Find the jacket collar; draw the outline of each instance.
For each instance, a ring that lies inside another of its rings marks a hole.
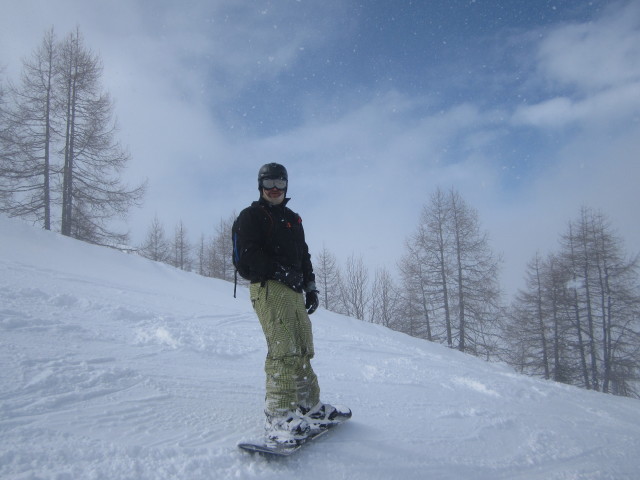
[[[254,202],[254,204],[264,206],[268,208],[284,207],[292,199],[288,198],[285,198],[279,205],[275,205],[271,203],[266,200],[261,196],[257,202]]]

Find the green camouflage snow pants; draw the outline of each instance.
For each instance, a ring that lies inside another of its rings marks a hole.
[[[273,415],[281,414],[290,410],[295,410],[298,405],[308,408],[313,407],[319,400],[319,388],[317,378],[309,362],[314,355],[313,339],[311,322],[305,308],[303,295],[278,282],[270,280],[263,287],[258,283],[251,284],[250,293],[252,304],[261,324],[267,343],[268,350],[265,362],[266,384],[266,413]]]

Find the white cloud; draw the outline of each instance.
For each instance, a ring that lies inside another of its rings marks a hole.
[[[536,104],[520,106],[515,109],[510,121],[514,127],[531,129],[541,141],[552,139],[546,144],[547,156],[536,158],[544,166],[523,185],[514,204],[506,207],[496,206],[497,215],[490,220],[494,230],[510,233],[496,239],[506,253],[508,263],[523,272],[527,258],[521,253],[529,251],[531,257],[538,249],[544,254],[557,249],[557,240],[569,221],[575,219],[583,205],[603,212],[628,242],[627,247],[633,253],[640,243],[640,232],[637,227],[636,205],[640,204],[640,192],[637,187],[640,170],[637,154],[640,149],[640,6],[637,2],[619,3],[615,2],[604,17],[580,24],[557,26],[539,42],[536,85],[547,85],[548,98]],[[508,225],[519,226],[509,230]],[[520,252],[512,247],[518,245]]]
[[[541,73],[548,79],[586,91],[609,88],[640,80],[640,4],[636,2],[621,3],[616,2],[609,6],[608,13],[602,18],[592,22],[568,25],[554,30],[541,41],[537,56]]]
[[[519,106],[514,112],[513,121],[516,125],[528,125],[541,128],[575,127],[596,126],[606,129],[611,121],[616,129],[621,118],[632,121],[639,115],[640,103],[640,2],[615,2],[608,7],[606,15],[593,21],[559,26],[546,33],[537,46],[536,57],[538,65],[536,84],[546,86],[549,98],[533,104]]]
[[[602,90],[575,101],[567,97],[557,97],[528,106],[521,106],[516,109],[513,116],[513,122],[517,125],[528,125],[541,128],[554,128],[568,126],[578,123],[585,125],[594,125],[608,129],[606,124],[614,121],[614,127],[618,128],[619,119],[626,119],[632,121],[636,118],[640,109],[640,81]]]

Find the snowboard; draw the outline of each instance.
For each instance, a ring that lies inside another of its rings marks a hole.
[[[237,447],[248,452],[261,454],[266,456],[281,457],[286,457],[291,455],[300,450],[303,446],[316,439],[324,435],[337,426],[345,423],[348,419],[343,420],[343,421],[331,424],[322,429],[314,431],[306,438],[291,446],[273,446],[263,443],[239,443]]]

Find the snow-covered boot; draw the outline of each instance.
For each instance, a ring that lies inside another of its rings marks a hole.
[[[352,412],[348,407],[340,405],[335,406],[319,402],[316,405],[309,409],[302,407],[303,406],[298,407],[298,412],[310,425],[312,430],[325,428],[332,424],[340,423],[352,417]]]
[[[266,411],[265,433],[266,443],[273,445],[294,446],[309,435],[310,431],[310,426],[307,420],[296,412],[290,411],[283,414],[271,414]]]

